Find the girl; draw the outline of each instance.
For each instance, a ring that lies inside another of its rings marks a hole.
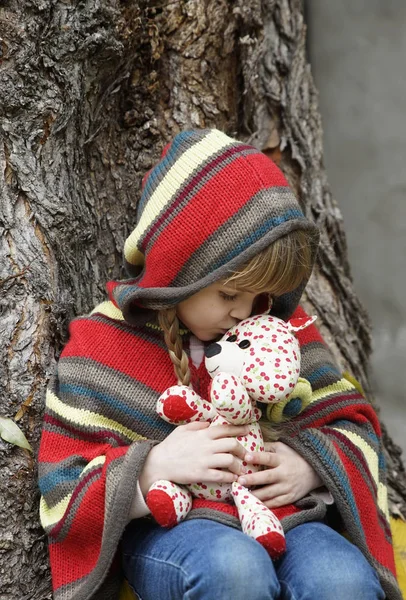
[[[318,238],[316,227],[304,217],[280,169],[254,148],[234,140],[215,130],[181,132],[165,149],[159,163],[145,176],[135,229],[126,242],[124,253],[130,279],[108,283],[109,300],[71,324],[69,341],[60,358],[57,375],[48,388],[40,457],[41,520],[48,535],[55,600],[116,599],[123,573],[142,600],[209,599],[360,599],[402,598],[395,580],[378,421],[371,407],[348,381],[341,377],[314,326],[299,333],[302,352],[302,375],[313,387],[313,404],[295,417],[296,431],[267,446],[268,453],[248,455],[235,439],[246,428],[193,423],[175,428],[160,420],[155,411],[157,396],[180,380],[205,396],[209,379],[203,364],[203,346],[249,315],[269,309],[281,318],[304,314],[296,307],[313,266]],[[272,508],[296,503],[293,511],[282,519],[287,539],[287,553],[273,564],[263,548],[238,530],[238,522],[229,505],[197,501],[187,520],[170,530],[161,529],[149,516],[144,499],[151,484],[161,478],[184,484],[203,481],[239,482],[256,487],[255,495]],[[324,484],[335,500],[328,510],[317,502],[310,505],[306,494]],[[244,463],[263,464],[264,470],[247,476]],[[350,542],[331,527],[335,515],[335,527],[346,530]]]

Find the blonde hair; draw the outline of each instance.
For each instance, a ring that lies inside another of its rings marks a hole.
[[[314,249],[311,241],[307,232],[302,230],[296,230],[278,239],[264,250],[255,256],[245,265],[225,280],[226,285],[232,283],[239,289],[254,290],[258,293],[268,293],[272,296],[278,296],[296,289],[303,280],[307,280],[312,270]]]
[[[183,349],[182,339],[179,330],[179,322],[176,311],[176,307],[170,307],[172,308],[161,310],[159,311],[158,316],[159,324],[164,333],[164,337],[172,363],[174,367],[175,373],[178,379],[178,383],[184,385],[189,385],[191,377],[188,358],[187,355]]]
[[[310,235],[306,231],[297,230],[289,233],[274,242],[268,247],[255,256],[251,260],[224,281],[228,286],[231,282],[239,289],[245,289],[259,293],[267,293],[271,296],[278,296],[296,289],[301,283],[309,277],[312,269],[314,251]],[[160,326],[164,333],[165,340],[176,375],[180,384],[189,385],[191,376],[189,366],[188,358],[183,348],[181,336],[179,332],[179,322],[176,312],[176,307],[159,311],[158,317]]]

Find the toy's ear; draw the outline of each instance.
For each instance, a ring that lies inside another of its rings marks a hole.
[[[317,318],[317,316],[308,316],[310,317],[296,318],[290,319],[287,323],[289,331],[294,332],[296,332],[302,330],[306,328],[313,323],[314,323]]]
[[[273,304],[273,299],[271,295],[267,293],[262,293],[256,298],[255,302],[253,314],[257,315],[268,316],[272,308]]]

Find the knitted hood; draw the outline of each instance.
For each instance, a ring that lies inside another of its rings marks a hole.
[[[147,173],[143,180],[142,195],[138,206],[136,227],[126,241],[124,251],[125,266],[130,279],[108,283],[108,293],[130,323],[136,307],[159,309],[175,305],[210,284],[228,276],[277,239],[296,229],[307,229],[315,239],[312,247],[316,248],[318,241],[318,229],[304,215],[282,172],[272,161],[254,147],[235,140],[216,130],[193,130],[180,133],[165,147],[159,163]],[[297,305],[306,282],[297,289],[275,299],[273,313],[283,318],[290,317]]]

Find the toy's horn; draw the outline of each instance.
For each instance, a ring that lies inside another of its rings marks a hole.
[[[290,319],[287,323],[289,331],[294,332],[296,332],[302,330],[306,328],[313,323],[314,323],[317,318],[317,316],[308,316],[310,317],[296,318]]]

